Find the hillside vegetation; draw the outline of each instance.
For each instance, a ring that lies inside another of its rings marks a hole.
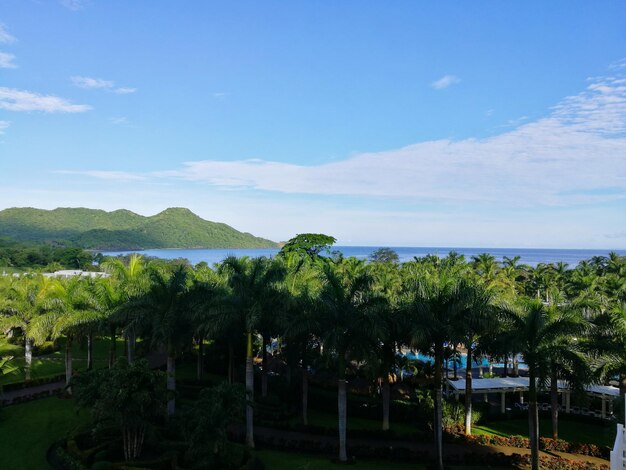
[[[109,211],[81,208],[59,208],[52,210],[46,210],[30,208],[11,208],[0,211],[0,236],[24,242],[29,242],[76,246],[87,249],[112,250],[163,248],[256,248],[277,247],[276,243],[244,232],[240,232],[225,224],[204,220],[187,209],[181,208],[170,208],[153,216],[145,217],[126,210]]]

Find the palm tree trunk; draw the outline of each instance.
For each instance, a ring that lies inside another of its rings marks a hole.
[[[339,356],[338,383],[338,420],[339,442],[339,462],[347,462],[346,434],[347,424],[347,395],[345,375],[345,354],[340,353]]]
[[[66,339],[65,362],[66,380],[66,385],[67,393],[71,395],[71,387],[69,387],[71,381],[73,372],[72,365],[73,367],[72,354],[72,337],[68,336]]]
[[[467,347],[466,365],[465,380],[465,435],[471,435],[472,419],[472,363],[473,349],[470,343]]]
[[[133,329],[128,327],[127,332],[127,359],[129,364],[133,363],[135,359],[135,334]]]
[[[246,411],[246,445],[251,448],[254,448],[253,419],[254,382],[253,358],[252,345],[252,332],[248,332],[247,337],[246,371],[246,376],[245,381],[247,398]]]
[[[389,376],[382,378],[382,405],[383,411],[382,430],[385,431],[389,430],[390,426],[389,424],[390,404],[390,387]]]
[[[234,382],[234,350],[233,346],[231,342],[229,342],[228,347],[228,382],[231,386]]]
[[[306,367],[302,367],[302,417],[303,425],[306,426],[308,425],[308,373]]]
[[[174,416],[175,410],[176,378],[175,380],[176,368],[175,355],[171,344],[168,345],[167,366],[167,393],[168,397],[167,406],[167,417]]]
[[[263,334],[262,337],[262,372],[261,377],[262,397],[266,397],[268,390],[268,382],[267,359],[267,335]]]
[[[87,335],[87,370],[91,370],[93,367],[93,333],[89,332]]]
[[[443,345],[437,343],[435,350],[435,364],[434,379],[435,383],[434,422],[434,436],[435,442],[436,464],[438,470],[443,470],[442,421],[442,373],[443,351]]]
[[[539,426],[537,400],[536,380],[534,367],[529,364],[529,431],[531,454],[531,470],[539,470]]]
[[[204,345],[204,338],[200,336],[198,344],[197,368],[197,379],[198,381],[202,380],[203,376],[203,367]]]
[[[551,400],[551,409],[552,431],[552,436],[554,440],[558,439],[558,405],[559,407],[558,398],[558,386],[557,371],[556,364],[552,362],[551,371],[550,384]]]
[[[453,360],[453,377],[455,381],[458,380],[458,374],[457,357],[457,353],[456,344],[454,345]]]
[[[113,365],[115,361],[116,353],[116,328],[113,324],[110,327],[110,340],[111,340],[109,352],[109,367],[110,369]]]
[[[30,380],[31,378],[32,360],[32,356],[33,340],[26,335],[25,342],[25,380]]]

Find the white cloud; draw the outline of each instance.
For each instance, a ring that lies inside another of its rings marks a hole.
[[[555,206],[599,202],[626,198],[626,78],[610,77],[594,81],[583,93],[565,98],[547,116],[489,138],[478,139],[426,141],[395,150],[376,153],[364,153],[342,161],[313,166],[253,159],[233,161],[204,160],[185,162],[181,168],[151,174],[157,177],[199,182],[223,188],[260,190],[287,193],[389,197],[423,201],[457,202],[468,201],[519,206]]]
[[[53,172],[57,174],[78,175],[93,177],[98,179],[116,182],[124,182],[137,181],[147,179],[143,176],[126,172],[118,171],[91,170],[85,171],[62,170]]]
[[[4,43],[7,44],[11,43],[16,42],[16,38],[7,32],[3,24],[1,22],[0,24],[0,43]]]
[[[147,178],[133,189],[138,191],[137,201],[146,201],[143,190],[154,195],[148,204],[183,205],[202,212],[202,207],[212,207],[209,218],[221,220],[274,239],[284,239],[298,231],[325,231],[352,243],[392,243],[418,246],[436,243],[445,246],[537,246],[606,247],[609,234],[622,234],[626,218],[611,206],[598,204],[626,199],[626,77],[612,76],[593,80],[583,92],[563,99],[545,117],[528,120],[489,138],[427,141],[384,152],[359,154],[341,161],[309,166],[283,162],[254,159],[230,161],[208,160],[186,162],[179,168],[150,173],[92,172],[88,175],[104,180],[129,181]]]
[[[136,92],[137,88],[125,87],[115,87],[115,83],[113,81],[96,78],[80,76],[72,76],[70,79],[75,86],[85,89],[101,89],[119,94],[128,94]]]
[[[62,98],[51,95],[43,95],[24,90],[20,90],[6,87],[0,87],[0,109],[12,111],[40,111],[48,113],[78,113],[90,110],[92,106],[79,104],[74,104]]]
[[[115,93],[120,94],[129,94],[134,93],[138,90],[136,88],[130,87],[120,87],[113,90],[111,90]]]
[[[3,52],[0,51],[0,69],[3,68],[17,68],[17,66],[13,61],[16,57],[12,54]]]
[[[230,93],[228,92],[214,92],[213,95],[214,98],[225,98],[225,97],[230,95]]]
[[[0,120],[0,135],[4,134],[4,132],[10,125],[10,121]]]
[[[83,9],[88,5],[89,1],[87,0],[61,0],[61,4],[68,9],[74,11],[78,11]]]
[[[438,90],[447,88],[455,84],[460,83],[461,79],[453,75],[446,75],[430,83],[431,87]]]
[[[122,116],[120,117],[115,117],[109,118],[109,121],[113,124],[123,126],[127,126],[131,123],[130,122],[127,117]]]
[[[86,89],[108,89],[114,87],[114,82],[106,80],[95,78],[79,76],[74,76],[70,78],[72,82],[75,86]]]

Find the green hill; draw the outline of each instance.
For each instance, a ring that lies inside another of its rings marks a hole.
[[[31,208],[10,208],[0,211],[0,237],[5,237],[25,242],[45,243],[77,246],[88,249],[111,250],[162,248],[257,248],[276,247],[277,243],[238,231],[228,225],[204,220],[187,209],[181,208],[170,208],[153,216],[145,217],[126,210],[107,211],[81,208],[59,208],[52,210],[46,210]]]

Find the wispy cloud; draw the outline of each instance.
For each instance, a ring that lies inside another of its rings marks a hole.
[[[137,88],[129,87],[121,87],[111,90],[115,93],[120,94],[128,94],[135,93],[137,90]]]
[[[13,54],[2,52],[0,51],[0,68],[17,68],[17,65],[12,61],[16,58]]]
[[[492,137],[481,139],[427,141],[385,152],[359,154],[345,160],[319,165],[307,166],[283,162],[253,159],[230,161],[208,160],[186,162],[179,168],[159,172],[136,174],[132,176],[159,179],[189,181],[224,189],[240,189],[289,194],[338,195],[381,198],[416,203],[460,204],[465,203],[511,208],[576,206],[626,199],[626,77],[612,76],[593,80],[583,92],[563,99],[545,117],[528,121]],[[91,175],[105,179],[109,175]]]
[[[5,27],[1,22],[0,24],[0,43],[10,44],[11,43],[16,42],[16,38],[7,32],[6,28]]]
[[[63,98],[52,95],[43,95],[24,90],[20,90],[6,87],[0,87],[0,109],[12,111],[41,111],[47,113],[78,113],[90,110],[92,106],[80,104],[74,104]]]
[[[223,98],[230,95],[230,93],[228,92],[214,92],[213,95],[214,98]]]
[[[10,121],[2,120],[0,120],[0,135],[4,134],[4,132],[10,125]]]
[[[112,81],[95,78],[79,76],[72,76],[71,80],[74,85],[80,88],[89,89],[109,89],[114,87],[114,82]]]
[[[113,81],[96,78],[81,76],[73,76],[69,78],[75,86],[85,89],[100,89],[120,94],[128,94],[136,92],[137,88],[127,87],[116,87]]]
[[[82,171],[66,170],[58,170],[53,173],[59,174],[76,175],[87,176],[103,180],[115,182],[124,182],[137,181],[146,179],[145,176],[135,174],[127,172],[119,171],[93,170]]]
[[[109,118],[109,120],[112,124],[119,125],[127,125],[130,123],[127,117],[122,116],[120,117],[113,117]]]
[[[431,87],[437,90],[445,89],[453,85],[461,82],[461,79],[453,75],[446,75],[430,83]]]
[[[78,11],[84,9],[90,2],[87,0],[61,0],[60,3],[66,8],[73,11]]]

